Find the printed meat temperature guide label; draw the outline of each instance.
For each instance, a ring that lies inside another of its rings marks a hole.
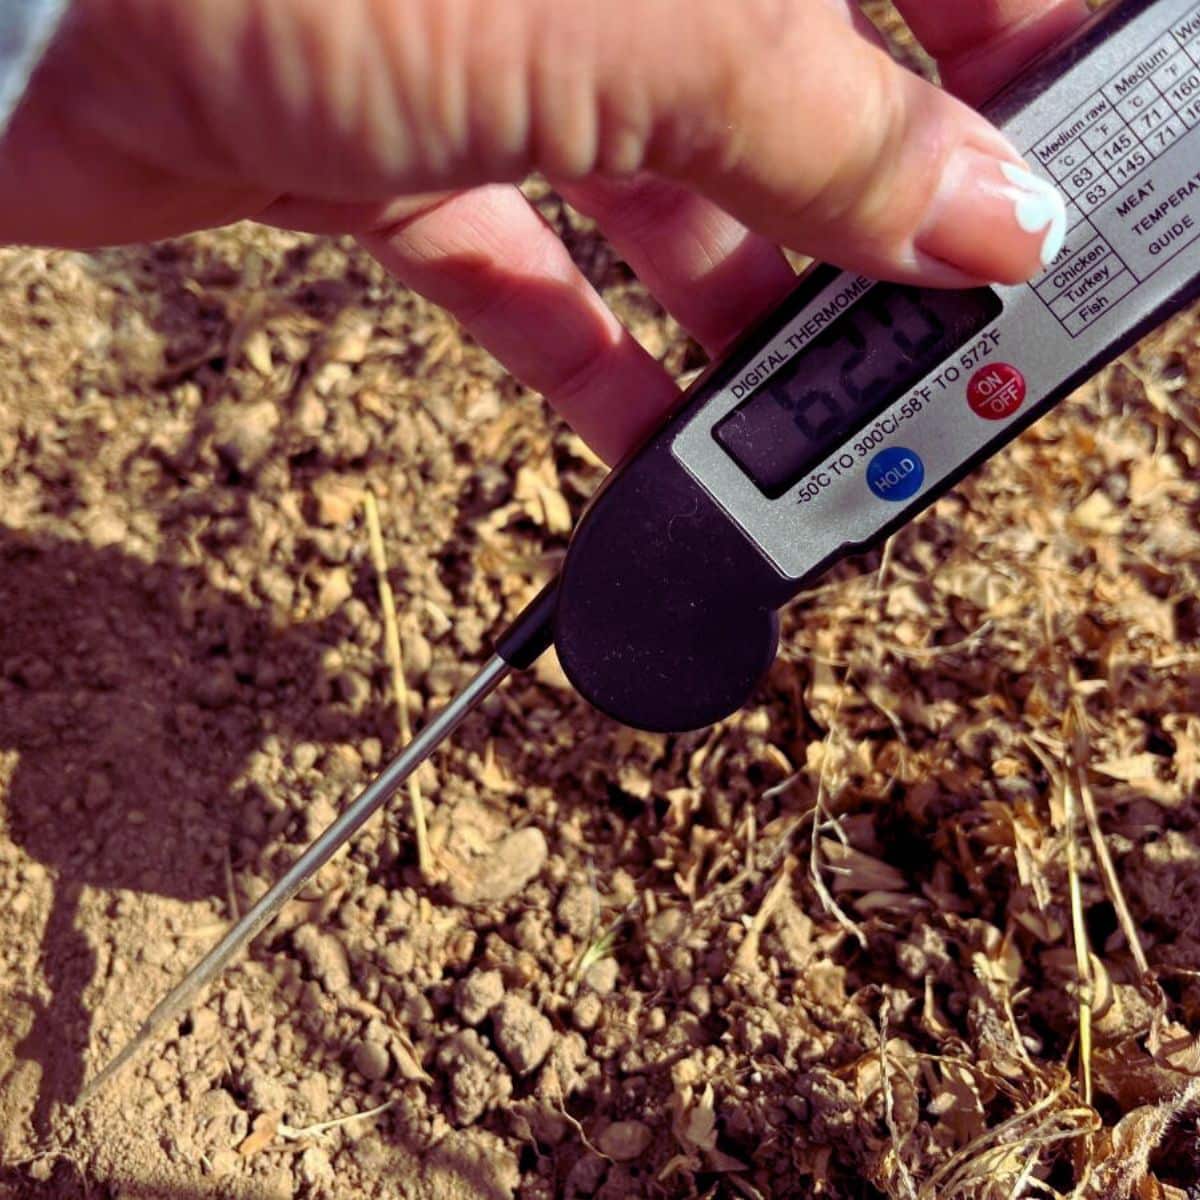
[[[1029,157],[1051,176],[1068,198],[1068,237],[1061,254],[1035,284],[1035,292],[1069,335],[1075,338],[1200,236],[1200,42],[1200,10],[1200,5],[1132,58],[1077,109],[1026,150]],[[1182,150],[1163,159],[1168,149]]]

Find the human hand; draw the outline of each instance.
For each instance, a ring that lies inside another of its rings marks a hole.
[[[1000,163],[1019,160],[1005,141],[970,108],[892,63],[850,0],[214,0],[77,0],[0,147],[0,240],[70,246],[149,240],[248,217],[300,229],[353,233],[399,279],[448,309],[521,380],[544,394],[603,457],[615,461],[654,427],[677,395],[673,381],[618,323],[511,180],[542,170],[598,225],[653,293],[712,353],[718,351],[794,282],[778,243],[871,275],[950,286],[1023,280],[1040,267],[1046,232],[1021,229]],[[956,93],[979,101],[1033,54],[1084,19],[1084,0],[898,0],[898,5]]]

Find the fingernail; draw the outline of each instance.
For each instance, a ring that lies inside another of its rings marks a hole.
[[[991,155],[969,145],[956,149],[946,167],[926,224],[915,241],[918,251],[977,278],[1003,283],[1017,283],[1028,280],[1049,265],[1061,250],[1066,232],[1065,201],[1058,189],[1020,164]]]

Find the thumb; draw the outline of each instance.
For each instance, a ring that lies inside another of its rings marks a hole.
[[[1015,284],[1036,274],[1059,252],[1065,230],[1065,202],[1053,187],[1028,171],[1010,144],[985,119],[953,97],[897,65],[828,4],[751,0],[738,5],[694,2],[690,49],[641,66],[641,95],[649,85],[652,105],[661,105],[646,147],[647,166],[699,189],[752,227],[796,249],[869,274],[957,287],[984,279]]]

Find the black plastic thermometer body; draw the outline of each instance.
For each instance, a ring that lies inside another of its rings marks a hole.
[[[1122,350],[1200,293],[1200,4],[1197,0],[1130,0],[1095,17],[1074,39],[1031,67],[987,109],[1038,172],[1053,180],[1069,200],[1066,245],[1051,267],[1030,285],[955,293],[900,287],[821,266],[803,277],[794,293],[696,381],[666,425],[614,471],[586,510],[571,540],[554,601],[553,637],[563,668],[578,691],[600,710],[636,728],[678,731],[704,726],[741,707],[776,655],[779,607],[840,558],[860,551],[902,526]]]

